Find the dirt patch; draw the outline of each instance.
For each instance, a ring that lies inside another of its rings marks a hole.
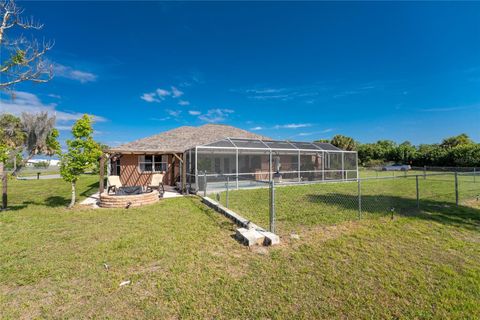
[[[463,202],[462,204],[465,206],[473,208],[480,208],[480,199],[474,198],[472,199],[470,199]]]

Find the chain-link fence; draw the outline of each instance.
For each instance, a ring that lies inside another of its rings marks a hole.
[[[419,210],[435,208],[447,208],[455,206],[480,207],[480,172],[465,172],[461,173],[410,174],[393,177],[365,178],[348,181],[336,182],[304,182],[300,183],[253,180],[248,177],[238,181],[227,176],[203,176],[203,180],[206,185],[202,194],[217,199],[220,203],[259,225],[282,235],[298,232],[300,229],[333,224],[349,220],[386,216],[419,214]]]

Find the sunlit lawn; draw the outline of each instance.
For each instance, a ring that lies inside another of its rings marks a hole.
[[[351,212],[351,219],[336,219],[335,214],[348,215],[351,210],[329,202],[329,198],[309,188],[278,191],[279,197],[293,197],[293,202],[279,211],[294,214],[279,223],[295,230],[301,238],[293,241],[286,232],[281,245],[263,252],[246,248],[232,238],[235,228],[228,220],[203,206],[195,197],[166,199],[154,205],[135,209],[64,209],[68,201],[69,185],[61,180],[11,181],[9,190],[11,210],[0,212],[0,319],[60,318],[155,318],[159,319],[198,318],[268,318],[272,319],[315,318],[385,319],[438,318],[474,319],[480,314],[480,210],[467,207],[429,206],[420,212],[396,214],[392,221],[388,215],[365,212],[366,217],[358,221],[355,210]],[[96,177],[84,176],[78,187],[81,198],[96,191]],[[320,218],[303,210],[308,206],[313,210],[327,205],[332,211]],[[311,193],[318,194],[326,204],[320,205],[310,198]],[[346,194],[355,194],[356,184],[344,186]],[[371,186],[371,193],[388,194],[388,190]],[[131,284],[121,287],[120,282],[131,279]],[[405,193],[406,201],[412,201],[414,195]],[[409,185],[399,187],[410,191]]]

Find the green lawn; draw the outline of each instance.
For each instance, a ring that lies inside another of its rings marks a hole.
[[[392,221],[389,216],[372,214],[361,220],[305,217],[307,222],[295,227],[300,236],[299,241],[284,237],[281,245],[264,251],[248,249],[232,239],[235,227],[222,216],[206,208],[194,197],[167,199],[148,207],[129,209],[64,209],[68,201],[69,185],[60,180],[12,181],[9,187],[11,210],[0,213],[0,319],[60,318],[153,318],[166,319],[189,318],[267,318],[272,319],[313,318],[390,319],[433,318],[473,319],[480,315],[480,210],[468,207],[432,206],[420,213],[396,215]],[[80,198],[95,191],[96,179],[92,176],[84,176],[79,183]],[[123,280],[132,280],[130,285],[118,287]],[[305,205],[297,200],[299,209]],[[290,212],[297,212],[293,205]]]
[[[454,177],[451,173],[418,178],[420,211],[417,207],[416,192],[416,180],[415,176],[390,179],[369,179],[361,182],[361,203],[359,203],[357,182],[323,183],[287,186],[278,185],[275,190],[276,232],[283,236],[310,227],[329,225],[361,219],[405,215],[414,215],[427,217],[433,219],[451,219],[456,220],[460,214],[461,219],[475,219],[475,213],[469,208],[478,204],[478,197],[480,193],[480,175],[475,179],[470,175],[459,175],[458,179],[460,208],[451,209],[455,204],[455,188]],[[230,190],[228,207],[264,228],[269,228],[270,196],[268,187],[255,189]],[[226,192],[221,192],[219,201],[226,206]],[[435,211],[434,215],[430,215],[430,211]]]

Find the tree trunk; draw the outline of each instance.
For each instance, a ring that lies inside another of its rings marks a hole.
[[[34,154],[28,154],[30,155],[26,158],[22,160],[21,165],[21,166],[14,169],[14,171],[12,171],[12,176],[17,176],[18,173],[21,168],[25,167],[28,161],[36,155]]]
[[[72,208],[75,204],[76,194],[76,182],[72,181],[74,182],[71,182],[72,189],[71,192],[71,201],[68,207],[68,208]]]
[[[2,181],[2,205],[1,209],[6,209],[7,207],[7,181],[8,177],[6,171],[4,171],[4,164],[0,162],[0,177]]]
[[[100,194],[104,192],[104,180],[105,162],[105,157],[106,156],[102,155],[99,162],[99,174],[100,178],[99,183],[99,192]]]

